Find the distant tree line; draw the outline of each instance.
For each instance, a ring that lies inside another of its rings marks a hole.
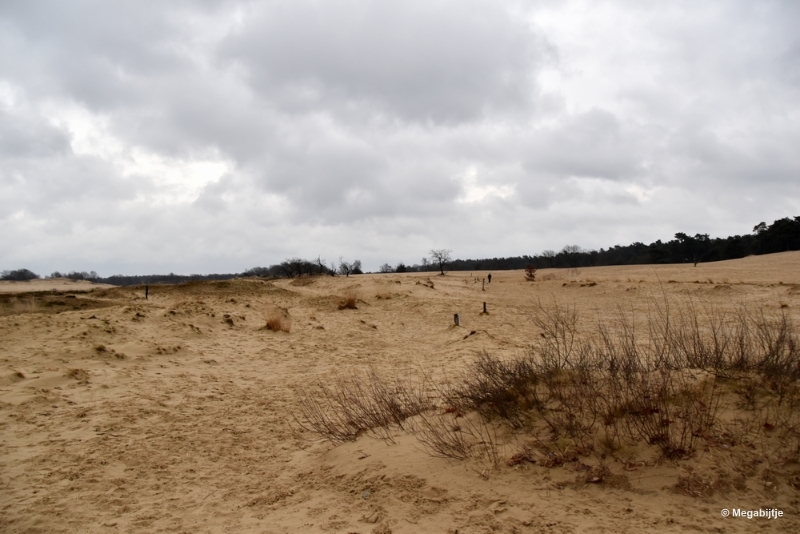
[[[82,271],[74,271],[62,273],[58,271],[54,271],[48,278],[66,278],[74,281],[81,280],[92,281],[96,281],[100,279],[99,275],[94,271],[88,271],[90,272]]]
[[[586,250],[577,245],[567,245],[559,251],[546,250],[537,255],[495,258],[446,260],[447,269],[453,271],[502,270],[523,269],[529,266],[539,269],[546,268],[573,268],[595,266],[646,264],[689,263],[711,262],[800,249],[800,217],[786,218],[775,220],[770,226],[763,222],[755,226],[751,234],[730,236],[725,238],[712,238],[707,234],[696,234],[692,236],[679,232],[670,240],[665,242],[658,240],[648,245],[638,242],[625,246],[617,245],[607,249]],[[419,264],[407,265],[401,262],[394,268],[387,263],[380,267],[382,272],[439,271],[441,265],[424,257]]]
[[[315,275],[341,275],[345,276],[363,274],[361,260],[348,261],[341,257],[338,262],[331,262],[330,267],[324,259],[318,258],[314,260],[307,260],[299,258],[290,258],[280,263],[267,267],[254,267],[241,273],[180,275],[172,273],[168,274],[140,275],[114,275],[107,277],[101,277],[94,271],[53,272],[47,278],[66,278],[74,281],[83,280],[120,286],[141,285],[172,284],[195,281],[212,280],[225,280],[242,277],[287,278]],[[13,271],[2,271],[2,280],[26,281],[41,277],[26,268]]]
[[[17,270],[5,270],[0,273],[0,280],[11,281],[27,281],[40,278],[39,275],[27,269],[19,269]]]
[[[607,249],[585,250],[577,245],[567,245],[559,251],[546,250],[537,255],[525,255],[516,257],[475,259],[450,259],[451,250],[434,249],[417,264],[409,265],[401,262],[394,267],[386,263],[380,267],[380,272],[414,272],[437,271],[444,273],[445,269],[455,271],[500,270],[535,268],[573,268],[595,266],[650,264],[711,262],[800,249],[800,216],[779,219],[768,225],[763,222],[756,225],[751,234],[730,236],[725,238],[712,238],[707,234],[690,235],[679,232],[669,241],[658,240],[648,245],[638,242],[625,246],[617,245]],[[340,275],[345,276],[363,274],[361,260],[347,261],[340,257],[338,262],[327,263],[319,257],[314,260],[291,258],[270,267],[255,267],[241,273],[222,274],[162,275],[145,275],[137,276],[115,275],[103,278],[93,271],[53,272],[49,278],[64,278],[116,285],[170,284],[203,280],[224,280],[240,277],[290,278],[313,275]],[[38,274],[26,269],[0,271],[0,280],[22,281],[40,278]]]

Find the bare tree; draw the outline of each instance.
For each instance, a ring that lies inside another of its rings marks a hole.
[[[574,275],[578,275],[578,265],[580,262],[580,257],[585,251],[578,245],[566,245],[560,252],[565,255],[570,269],[570,273]]]
[[[340,275],[344,275],[349,278],[349,274],[353,271],[353,267],[352,263],[346,261],[341,257],[339,257],[339,263],[337,271]]]
[[[384,264],[380,266],[380,272],[383,273],[390,273],[394,271],[394,268],[390,265],[388,263],[384,263]]]
[[[283,274],[288,278],[299,277],[305,275],[312,275],[316,273],[318,268],[322,266],[322,260],[318,260],[318,262],[313,262],[299,258],[289,258],[280,264],[278,267]]]
[[[434,264],[438,264],[440,270],[440,274],[443,275],[445,274],[444,270],[444,266],[451,260],[451,250],[447,249],[432,249],[430,252],[430,256]]]
[[[317,268],[319,273],[322,274],[327,273],[328,269],[326,265],[326,261],[319,256],[317,257],[315,264],[316,262]]]
[[[341,256],[339,259],[338,273],[347,277],[351,274],[363,274],[361,269],[362,265],[360,260],[356,260],[351,262],[344,261]]]
[[[556,255],[556,252],[552,250],[544,250],[541,254],[542,257],[546,259],[550,268],[553,268]]]

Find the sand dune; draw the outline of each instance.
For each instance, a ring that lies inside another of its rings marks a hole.
[[[49,281],[0,285],[4,298],[0,307],[0,529],[4,532],[333,532],[388,533],[749,531],[753,528],[800,532],[799,488],[790,483],[795,467],[783,465],[777,485],[760,486],[755,476],[742,487],[697,498],[675,490],[679,475],[688,468],[711,469],[724,453],[712,448],[686,460],[647,459],[640,465],[608,464],[618,484],[581,484],[573,462],[554,469],[534,464],[488,469],[472,462],[450,461],[429,456],[412,436],[396,430],[394,445],[365,436],[338,447],[298,427],[298,396],[315,381],[361,372],[370,367],[391,376],[452,375],[482,352],[511,357],[526,349],[537,332],[530,319],[537,302],[575,303],[583,325],[594,325],[620,306],[645,314],[652,297],[722,307],[751,303],[785,311],[798,323],[800,307],[800,253],[794,252],[710,264],[608,267],[539,271],[537,283],[525,282],[522,271],[495,272],[485,291],[479,281],[488,273],[410,273],[268,281],[248,279],[151,287],[148,301],[140,288],[103,288]],[[721,508],[756,508],[777,505],[786,516],[770,521],[720,517]],[[289,332],[265,330],[265,318],[277,312],[290,323]],[[347,291],[357,293],[357,309],[337,309]],[[460,314],[460,327],[453,327],[454,313]]]
[[[29,293],[45,291],[76,292],[85,292],[103,288],[113,287],[105,284],[95,284],[88,281],[80,280],[75,281],[62,278],[57,279],[36,279],[28,281],[0,281],[0,293]]]

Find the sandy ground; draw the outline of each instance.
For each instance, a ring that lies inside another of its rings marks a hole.
[[[104,284],[95,284],[88,281],[80,280],[75,281],[67,279],[60,278],[58,279],[37,279],[23,282],[7,281],[0,281],[0,293],[7,293],[16,294],[47,291],[76,292],[85,292],[103,288],[114,287]]]
[[[410,436],[398,433],[393,446],[367,437],[337,447],[297,428],[298,394],[313,381],[373,368],[406,376],[420,371],[443,373],[461,368],[483,349],[500,356],[520,354],[537,334],[530,319],[537,300],[576,303],[586,325],[609,316],[618,306],[645,311],[649,299],[667,297],[723,307],[745,302],[786,309],[798,323],[800,307],[800,253],[793,252],[711,264],[542,270],[536,283],[525,282],[522,271],[496,272],[484,291],[475,279],[488,273],[390,274],[274,281],[242,280],[151,287],[148,301],[141,290],[48,286],[46,281],[31,282],[26,291],[52,291],[48,299],[17,295],[0,309],[0,532],[293,532],[390,533],[569,532],[800,531],[799,491],[787,483],[772,492],[753,486],[700,499],[673,491],[679,473],[689,462],[660,461],[641,469],[610,465],[625,484],[577,485],[572,467],[516,466],[486,471],[473,464],[433,458]],[[720,509],[772,507],[780,506],[785,516],[771,521],[721,518]],[[263,330],[265,314],[281,309],[293,321],[290,333]],[[337,303],[348,288],[359,292],[358,310],[337,310]],[[2,284],[0,292],[17,291],[25,284]],[[453,327],[453,313],[460,313],[461,327]],[[480,315],[484,301],[490,314]]]

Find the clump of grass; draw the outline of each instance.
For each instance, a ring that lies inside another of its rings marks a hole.
[[[78,368],[74,368],[68,370],[66,374],[67,377],[77,380],[80,382],[87,382],[89,378],[88,372],[82,369]]]
[[[266,318],[266,322],[265,329],[277,332],[281,331],[289,333],[291,329],[291,322],[285,318],[284,318],[282,314],[273,312]]]
[[[338,308],[339,310],[348,309],[357,309],[356,305],[359,298],[358,293],[353,290],[349,290],[345,292],[343,299],[339,303]]]
[[[107,351],[107,348],[102,344],[98,344],[94,346],[94,350],[99,353],[103,353]]]
[[[265,324],[264,329],[276,332],[282,331],[287,333],[291,331],[292,322],[287,309],[276,307],[264,314]]]
[[[679,474],[677,483],[675,485],[674,490],[679,493],[689,496],[696,497],[703,497],[707,498],[714,495],[716,488],[715,480],[710,475],[701,473],[688,465]]]

